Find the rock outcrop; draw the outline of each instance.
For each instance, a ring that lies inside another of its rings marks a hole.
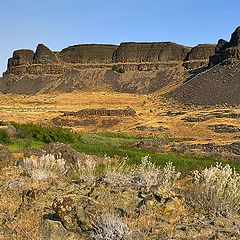
[[[24,49],[22,50],[18,50],[14,51],[12,58],[11,57],[8,61],[8,68],[10,68],[16,66],[24,65],[28,65],[33,63],[34,52],[32,50]]]
[[[42,44],[39,44],[37,47],[34,57],[33,63],[36,64],[43,64],[56,63],[57,61],[57,59],[55,55],[49,48]]]
[[[210,59],[208,58],[214,54],[216,45],[212,44],[200,44],[195,47],[194,46],[188,54],[186,60],[188,61],[199,60],[203,60]]]
[[[72,63],[88,63],[86,64],[93,63],[111,63],[112,61],[112,56],[114,52],[117,48],[119,46],[113,45],[93,44],[86,44],[84,45],[79,45],[71,46],[62,50],[58,55],[58,56],[63,62]]]
[[[83,109],[77,112],[68,112],[64,113],[64,116],[134,116],[136,115],[136,111],[135,110],[131,108],[121,109],[108,109],[102,108],[100,109]]]
[[[188,53],[184,63],[183,66],[187,68],[188,69],[195,69],[203,66],[208,64],[210,55],[211,56],[214,55],[216,45],[212,44],[200,44],[195,47],[193,47],[189,53]]]
[[[179,87],[172,92],[172,96],[179,101],[186,104],[201,105],[223,105],[227,104],[232,105],[240,105],[240,87],[239,83],[240,75],[240,68],[239,64],[240,58],[240,26],[233,33],[230,41],[228,42],[222,39],[218,43],[215,50],[215,54],[210,57],[209,67],[186,81],[183,85]]]
[[[119,48],[114,52],[113,57],[113,61],[116,62],[157,62],[178,61],[183,61],[190,50],[191,48],[173,43],[169,42],[153,43],[143,43],[127,42],[129,43],[124,43],[120,44]]]
[[[226,41],[222,39],[219,40],[215,50],[215,54],[211,57],[210,56],[209,66],[211,67],[218,64],[228,64],[226,65],[237,63],[240,59],[240,27],[238,27],[233,33],[229,42]]]

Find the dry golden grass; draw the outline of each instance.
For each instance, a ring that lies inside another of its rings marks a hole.
[[[29,123],[27,122],[50,124],[52,119],[59,116],[64,112],[71,111],[77,111],[88,108],[106,108],[110,109],[131,107],[137,111],[137,117],[115,117],[121,122],[107,129],[97,126],[85,126],[73,127],[77,131],[102,131],[135,132],[143,134],[148,134],[168,137],[176,139],[185,139],[186,142],[195,143],[207,143],[211,142],[220,144],[233,142],[236,137],[240,137],[240,133],[220,134],[216,133],[209,129],[207,125],[222,124],[231,124],[240,127],[240,123],[238,119],[215,118],[202,122],[197,122],[191,123],[183,121],[182,118],[191,115],[199,114],[201,111],[210,112],[217,109],[217,107],[207,108],[203,108],[187,109],[172,101],[157,94],[147,95],[142,95],[108,92],[75,92],[71,93],[38,94],[33,96],[28,95],[0,94],[0,112],[1,120],[6,121],[13,121],[23,123]],[[160,114],[168,111],[187,111],[186,114],[178,116],[160,116]],[[149,127],[144,130],[135,130],[136,126],[144,126]],[[165,131],[152,130],[149,128],[158,128],[165,127]],[[231,108],[236,112],[240,113],[240,108]],[[105,117],[94,117],[97,122]],[[164,90],[168,91],[169,89]]]

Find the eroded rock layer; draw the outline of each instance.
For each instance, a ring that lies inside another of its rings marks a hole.
[[[20,50],[14,51],[13,55],[8,62],[8,67],[3,77],[0,82],[0,92],[7,93],[33,94],[38,93],[46,93],[55,91],[66,92],[77,90],[104,91],[113,91],[143,94],[157,92],[164,93],[169,93],[174,90],[172,95],[178,100],[185,103],[202,104],[208,104],[206,105],[229,103],[231,104],[240,103],[240,97],[238,89],[239,83],[239,69],[238,65],[240,58],[240,26],[233,33],[229,42],[222,39],[219,40],[217,45],[211,44],[200,44],[192,48],[174,43],[170,42],[159,42],[147,43],[126,42],[119,45],[99,44],[86,44],[70,46],[58,52],[53,51],[43,44],[39,44],[35,52],[31,50]]]
[[[118,46],[114,45],[110,45],[92,44],[88,44],[84,45],[79,45],[71,46],[62,50],[58,55],[58,56],[63,62],[72,63],[101,63],[108,63],[112,62],[112,56],[114,52],[117,48]]]
[[[128,43],[124,43],[120,44],[119,48],[116,50],[113,56],[113,61],[116,62],[155,62],[176,61],[183,61],[190,50],[191,48],[173,43],[169,42],[155,43],[138,43],[130,42]]]

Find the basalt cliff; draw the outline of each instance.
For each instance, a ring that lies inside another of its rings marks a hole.
[[[240,26],[234,32],[229,42],[220,38],[217,44],[200,44],[194,47],[189,47],[170,42],[160,42],[146,43],[126,42],[119,45],[93,44],[84,44],[71,46],[57,52],[51,50],[46,46],[42,44],[38,45],[35,51],[27,49],[16,50],[8,61],[7,69],[0,81],[0,92],[5,93],[32,94],[41,93],[47,93],[55,91],[66,92],[70,92],[75,90],[92,91],[112,91],[143,94],[157,92],[162,93],[170,93],[169,96],[173,96],[177,100],[186,104],[206,105],[219,104],[240,104],[239,86],[240,68],[238,72],[238,65],[240,58]]]

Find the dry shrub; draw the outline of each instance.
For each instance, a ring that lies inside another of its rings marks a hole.
[[[191,202],[195,207],[199,207],[214,215],[220,215],[226,217],[231,215],[240,211],[240,175],[233,169],[229,165],[223,166],[220,164],[216,164],[218,165],[207,168],[202,171],[195,171],[194,175],[193,184],[193,189],[188,196]]]
[[[123,187],[143,188],[148,189],[153,186],[162,186],[165,188],[170,190],[173,186],[176,180],[180,177],[180,173],[176,171],[174,167],[171,162],[167,163],[165,167],[161,168],[160,166],[156,166],[151,160],[150,156],[145,156],[142,160],[140,165],[132,168],[128,167],[125,160],[118,165],[111,167],[106,168],[106,172],[105,181],[109,184],[114,186]]]
[[[30,173],[32,179],[35,180],[42,180],[55,179],[66,174],[67,170],[65,166],[65,160],[59,157],[55,157],[54,155],[48,154],[40,157],[32,156],[29,158],[25,158],[22,163],[22,167]]]
[[[94,231],[92,238],[94,240],[132,240],[137,238],[134,238],[134,233],[122,219],[111,213],[104,213],[100,216],[99,216],[95,224]]]
[[[83,181],[84,182],[92,183],[96,180],[97,174],[97,166],[96,162],[91,156],[87,156],[87,157],[84,163],[82,161],[78,161],[78,162],[74,168],[72,173],[72,177],[73,176],[79,180]]]

